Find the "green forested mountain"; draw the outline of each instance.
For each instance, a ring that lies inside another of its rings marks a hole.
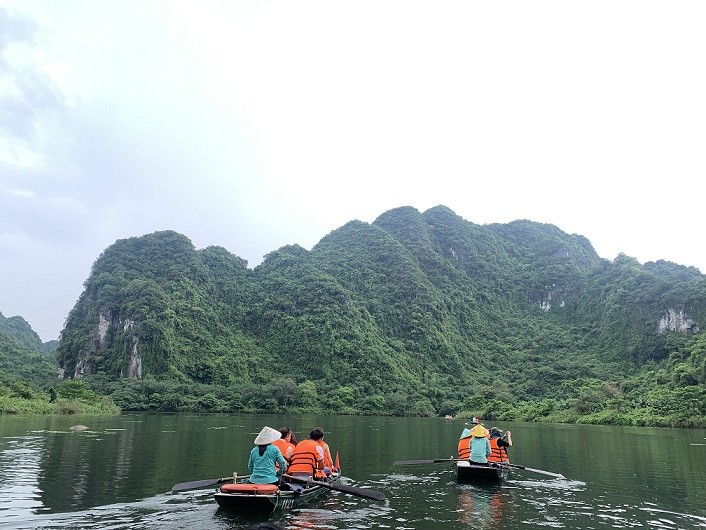
[[[662,261],[643,265],[623,254],[613,261],[601,260],[585,237],[567,234],[554,226],[525,221],[480,226],[464,220],[441,205],[422,213],[409,206],[388,211],[371,224],[352,221],[324,237],[310,252],[293,244],[270,253],[259,266],[249,270],[245,261],[217,246],[197,250],[186,236],[170,231],[117,241],[97,258],[81,296],[68,316],[57,353],[60,368],[68,379],[80,377],[124,407],[147,410],[326,411],[343,413],[420,414],[476,413],[488,418],[684,425],[706,425],[706,344],[699,330],[706,320],[706,277],[697,270]]]
[[[57,346],[56,342],[44,344],[28,323],[20,315],[7,318],[0,313],[0,383],[13,381],[19,379],[41,386],[56,382],[56,362],[53,354]]]

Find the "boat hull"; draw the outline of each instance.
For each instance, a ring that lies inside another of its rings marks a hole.
[[[500,483],[505,481],[509,476],[509,468],[496,465],[478,465],[465,460],[455,462],[454,468],[458,483]]]
[[[242,491],[229,491],[232,482],[219,488],[214,497],[219,507],[241,512],[254,513],[271,512],[282,509],[296,508],[326,493],[330,489],[325,486],[314,484],[300,484],[304,487],[298,488],[297,482],[292,486],[297,490],[279,489],[273,491],[253,487],[252,490],[243,489]],[[340,475],[336,474],[322,481],[332,484],[338,483]],[[238,484],[245,486],[245,482]]]

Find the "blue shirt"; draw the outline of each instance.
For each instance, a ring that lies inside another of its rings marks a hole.
[[[248,463],[248,468],[250,472],[249,482],[257,484],[270,484],[278,481],[278,474],[275,468],[275,461],[279,464],[280,473],[286,472],[287,464],[279,448],[269,443],[261,457],[259,450],[259,446],[255,446],[251,451]]]
[[[487,438],[479,438],[473,437],[470,446],[471,450],[470,455],[470,461],[478,463],[487,463],[487,458],[491,453],[491,448],[489,442]]]

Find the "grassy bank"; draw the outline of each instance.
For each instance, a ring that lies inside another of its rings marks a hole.
[[[71,414],[89,415],[120,414],[120,408],[115,405],[110,398],[98,395],[81,381],[66,381],[46,392],[36,390],[21,381],[0,383],[0,414]]]

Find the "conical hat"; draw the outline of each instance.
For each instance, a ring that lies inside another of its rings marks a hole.
[[[485,437],[486,433],[486,429],[480,424],[478,424],[470,430],[470,434],[474,437],[481,438]]]
[[[271,443],[276,440],[281,438],[281,434],[279,431],[267,426],[265,426],[254,440],[254,445],[266,445]]]

